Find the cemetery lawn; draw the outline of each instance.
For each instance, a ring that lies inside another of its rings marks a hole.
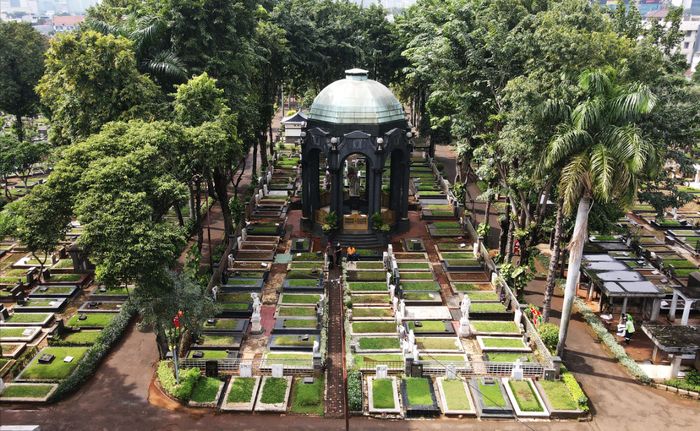
[[[351,292],[357,292],[366,291],[373,292],[371,291],[384,292],[388,289],[387,288],[386,282],[349,282],[348,287]]]
[[[472,321],[471,324],[477,332],[481,332],[504,333],[512,333],[519,334],[520,330],[519,326],[512,321]]]
[[[220,319],[216,319],[214,323],[212,324],[205,322],[203,327],[204,329],[231,330],[235,329],[238,325],[239,319],[231,319],[224,318]]]
[[[267,365],[278,364],[282,364],[286,367],[299,366],[305,366],[310,367],[312,364],[312,354],[298,353],[282,353],[270,352],[265,355]]]
[[[438,337],[426,338],[416,337],[416,343],[417,347],[421,350],[459,350],[455,342],[456,338],[450,337]]]
[[[400,272],[402,280],[434,280],[434,276],[432,272],[428,271],[420,272]]]
[[[363,281],[385,281],[386,277],[385,272],[381,271],[354,271],[352,278]]]
[[[294,383],[293,395],[291,403],[291,412],[301,414],[308,414],[323,415],[324,411],[324,391],[325,387],[324,380],[321,376],[321,378],[315,378],[313,384],[304,384],[302,378],[295,378]]]
[[[98,327],[103,328],[107,326],[119,313],[97,313],[84,313],[84,315],[88,317],[84,320],[80,320],[81,313],[76,314],[69,319],[67,326],[80,327]]]
[[[98,337],[102,331],[98,330],[80,330],[82,331],[66,334],[62,339],[63,342],[68,343],[74,345],[90,345],[95,343]]]
[[[400,347],[399,339],[394,337],[364,337],[359,339],[359,346],[361,350],[380,350],[399,349]]]
[[[291,287],[305,287],[310,286],[312,287],[318,285],[318,281],[314,280],[296,279],[292,279],[290,280],[286,280],[287,284]]]
[[[396,333],[396,324],[393,322],[352,322],[352,333]]]
[[[402,270],[421,270],[430,271],[431,267],[430,264],[423,262],[400,262],[400,260],[397,264],[399,269]]]
[[[23,333],[26,328],[27,330],[27,327],[2,327],[0,331],[0,337],[23,337]]]
[[[360,368],[372,368],[376,367],[377,363],[392,362],[399,362],[403,363],[403,354],[353,354],[354,363],[355,367]]]
[[[25,313],[19,312],[14,314],[6,321],[9,323],[38,323],[42,322],[49,316],[54,313]]]
[[[390,299],[388,294],[352,294],[351,297],[353,303],[364,304],[386,304],[390,303]]]
[[[498,381],[494,381],[494,383],[490,385],[485,385],[479,378],[478,385],[478,390],[486,407],[491,407],[502,408],[507,406],[506,402],[501,391]]]
[[[82,278],[82,274],[74,274],[70,273],[72,274],[51,274],[50,279],[50,281],[55,282],[67,282],[78,281]]]
[[[385,379],[374,379],[372,383],[372,394],[374,407],[378,409],[395,409],[393,381],[392,379],[387,378]]]
[[[564,382],[560,380],[548,381],[550,380],[540,380],[539,382],[544,391],[549,402],[554,410],[578,410],[578,404],[573,398],[568,388]]]
[[[468,294],[470,299],[473,301],[498,301],[499,299],[498,295],[494,292],[490,292],[486,291],[482,292],[480,291],[476,291],[478,292],[471,292]]]
[[[502,303],[498,302],[488,303],[470,303],[470,312],[477,313],[481,312],[485,313],[492,312],[504,312],[506,311],[505,307]]]
[[[278,315],[282,317],[295,316],[307,317],[316,315],[315,307],[279,307]]]
[[[268,377],[262,390],[260,401],[266,404],[276,404],[284,402],[287,386],[287,380],[283,378]]]
[[[46,397],[53,387],[53,385],[45,384],[33,384],[29,385],[17,384],[7,385],[0,398],[42,398]]]
[[[236,377],[232,383],[232,387],[227,398],[227,402],[232,403],[246,403],[250,402],[253,395],[253,390],[255,386],[256,379],[251,377]]]
[[[488,362],[508,362],[512,363],[519,359],[523,360],[523,362],[532,362],[532,355],[527,353],[505,352],[490,352],[486,354]]]
[[[83,356],[89,347],[47,347],[39,352],[21,374],[21,379],[36,380],[59,380],[67,378],[77,366]],[[51,354],[56,356],[50,364],[38,364],[38,358],[44,354]],[[64,362],[64,358],[71,355],[74,359],[68,363]]]
[[[352,309],[352,313],[353,317],[358,317],[356,318],[365,317],[392,317],[392,310],[389,308],[380,308],[360,307],[356,307]]]
[[[525,346],[523,341],[519,338],[515,339],[511,338],[491,337],[483,337],[482,340],[485,347],[498,348],[524,348]]]
[[[284,328],[317,328],[317,321],[314,319],[288,319],[284,321]]]
[[[537,412],[543,410],[538,400],[530,383],[526,380],[516,381],[510,380],[509,383],[511,389],[521,410],[529,412]]]
[[[419,327],[415,326],[415,321],[408,321],[408,328],[412,330],[416,333],[427,332],[445,332],[446,327],[444,321],[421,321],[421,326]]]
[[[196,383],[192,391],[190,400],[199,403],[211,403],[216,401],[216,397],[221,383],[219,379],[208,377],[201,377]]]
[[[400,284],[404,291],[424,291],[439,292],[441,288],[438,282],[432,281],[416,281],[414,282],[404,283]]]
[[[200,350],[199,349],[190,351],[189,356],[191,358],[193,358],[192,353],[195,351],[200,351],[204,354],[201,359],[223,359],[228,358],[228,352],[225,350]]]
[[[448,410],[470,410],[471,406],[462,381],[458,379],[452,379],[448,380],[446,379],[442,381],[442,387]]]
[[[282,294],[281,303],[285,304],[316,304],[320,298],[320,294]]]
[[[411,377],[402,379],[404,380],[409,404],[415,406],[420,405],[424,406],[427,405],[429,406],[433,404],[430,389],[430,380],[426,378],[418,377],[420,378]]]
[[[274,344],[282,346],[301,346],[299,347],[313,346],[315,339],[310,337],[310,338],[306,340],[302,340],[300,335],[279,335],[274,338]]]
[[[407,292],[403,295],[405,300],[410,301],[433,301],[441,299],[439,293],[421,292]]]
[[[451,284],[455,290],[460,292],[477,291],[493,291],[492,285],[488,284],[477,284],[461,282],[455,282]]]

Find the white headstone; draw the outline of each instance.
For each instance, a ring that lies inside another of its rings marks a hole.
[[[258,205],[260,204],[260,200],[261,198],[259,194],[256,194],[254,197],[255,204]]]
[[[460,304],[460,309],[463,317],[469,318],[469,311],[471,303],[471,301],[468,295],[466,294],[465,294],[462,299],[461,303]]]
[[[445,378],[448,379],[456,379],[457,377],[457,370],[454,364],[447,364],[445,368]]]
[[[518,357],[515,362],[513,368],[511,372],[511,379],[516,380],[523,380],[524,375],[522,366],[521,361]]]
[[[389,288],[388,289],[390,294],[390,298],[394,298],[395,296],[395,292],[396,286],[393,284],[389,284]]]
[[[399,305],[399,309],[402,317],[407,317],[406,310],[405,302],[402,298]]]
[[[284,373],[284,368],[283,364],[272,364],[271,367],[271,371],[272,377],[279,378],[283,377]]]
[[[318,354],[319,352],[319,348],[320,346],[318,340],[314,340],[313,347],[313,354]]]
[[[460,337],[465,338],[469,337],[471,334],[471,330],[468,317],[462,317],[460,320]]]
[[[495,285],[497,282],[498,274],[495,272],[494,271],[491,275],[491,283]]]
[[[263,184],[262,188],[263,192],[263,193],[265,196],[269,194],[268,188],[266,184]]]
[[[389,256],[393,256],[393,247],[390,243],[387,247],[387,252]]]
[[[386,281],[387,285],[389,285],[391,281],[391,274],[387,272],[386,275]]]
[[[241,362],[239,366],[239,373],[240,377],[252,377],[252,363],[250,362]]]
[[[397,329],[399,336],[400,340],[404,340],[406,337],[406,331],[403,325],[397,325]]]
[[[401,325],[402,322],[404,317],[400,310],[398,310],[395,314],[395,320],[398,325]]]
[[[247,240],[247,228],[243,228],[241,231],[241,236],[244,242],[245,241]]]
[[[229,268],[233,267],[234,263],[235,263],[235,259],[233,255],[234,254],[229,254],[228,259],[228,264]]]
[[[478,258],[480,254],[479,251],[480,251],[479,242],[475,242],[474,244],[473,242],[473,254],[475,258]]]
[[[514,317],[514,321],[518,326],[521,322],[522,316],[522,312],[519,308],[515,310]]]
[[[398,301],[399,301],[397,297],[395,295],[392,299],[392,307],[394,311],[394,312],[398,312]]]
[[[419,350],[417,346],[418,345],[413,344],[412,347],[412,354],[414,362],[419,360]]]
[[[411,328],[408,333],[408,342],[410,345],[414,345],[415,343],[415,334],[413,330]]]
[[[388,366],[386,365],[377,365],[375,371],[375,377],[378,379],[382,379],[387,378],[388,374]]]
[[[217,299],[217,294],[219,289],[217,285],[216,285],[212,287],[212,296],[214,301],[218,300]]]

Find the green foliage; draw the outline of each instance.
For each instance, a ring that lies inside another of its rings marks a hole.
[[[348,373],[347,382],[347,390],[348,406],[349,410],[354,412],[361,411],[363,406],[362,387],[362,372],[355,370]]]
[[[7,22],[0,22],[0,64],[7,66],[0,68],[0,110],[15,115],[17,121],[15,125],[18,140],[24,140],[24,134],[21,121],[22,117],[31,116],[37,112],[39,99],[34,88],[44,72],[44,53],[48,47],[47,39],[27,23]]]
[[[132,42],[121,36],[104,35],[89,31],[62,33],[51,40],[46,56],[46,72],[37,86],[42,104],[49,109],[51,116],[50,140],[59,145],[77,142],[100,130],[103,125],[111,121],[135,118],[151,118],[160,111],[160,92],[152,80],[137,71]]]
[[[690,390],[691,391],[700,392],[700,371],[692,369],[685,373],[685,379],[671,379],[664,382],[664,384],[682,389]]]
[[[561,374],[561,379],[567,387],[571,396],[577,404],[579,409],[583,411],[589,411],[588,399],[573,375],[567,371]]]
[[[222,383],[219,379],[208,377],[200,377],[195,384],[192,390],[190,398],[191,401],[199,403],[212,403],[217,401],[217,395]]]
[[[327,233],[337,229],[338,225],[338,219],[337,215],[334,211],[330,211],[326,216],[324,220],[325,222],[322,227],[323,231]]]
[[[253,396],[253,390],[257,379],[251,377],[247,378],[243,377],[235,377],[231,383],[232,387],[229,393],[227,400],[230,403],[245,403],[250,402]]]
[[[372,382],[372,395],[374,408],[381,409],[391,409],[395,408],[394,394],[395,390],[393,379],[385,378],[383,379],[374,379]]]
[[[309,384],[304,383],[302,378],[297,378],[294,385],[291,407],[290,411],[294,413],[323,415],[324,409],[325,382],[323,378],[315,378],[313,383]]]
[[[557,325],[550,323],[543,323],[538,326],[538,330],[540,337],[544,344],[551,353],[556,352],[556,347],[558,342],[559,328]]]
[[[408,402],[411,406],[429,406],[433,404],[430,388],[430,378],[419,378],[407,377],[403,379],[404,384],[405,384]]]
[[[261,403],[271,404],[275,404],[284,402],[288,383],[287,379],[283,378],[268,377],[265,382],[259,399]]]
[[[162,388],[168,395],[177,399],[183,402],[188,402],[192,395],[194,387],[201,378],[201,374],[198,368],[192,368],[180,371],[179,379],[181,383],[177,384],[171,363],[168,361],[160,361],[158,365],[157,374],[158,380]]]

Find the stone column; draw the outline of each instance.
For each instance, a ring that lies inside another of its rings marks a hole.
[[[368,207],[369,217],[371,218],[374,213],[381,212],[381,194],[382,172],[382,167],[378,168],[374,168],[371,170],[370,183],[367,185],[371,187],[369,190],[369,198]]]
[[[408,204],[409,182],[409,165],[410,153],[406,152],[404,155],[402,163],[400,163],[401,175],[401,189],[399,207],[399,211],[397,215],[397,218],[399,222],[399,228],[403,231],[408,230],[409,226],[408,213]]]
[[[678,374],[680,370],[680,367],[682,358],[682,354],[679,352],[674,354],[671,366],[670,378],[673,379],[678,377]]]
[[[678,294],[676,290],[674,290],[671,304],[669,314],[669,318],[671,321],[675,321],[675,317],[678,303]]]
[[[695,301],[686,299],[685,301],[684,308],[681,321],[681,325],[685,326],[688,325],[689,316],[691,309],[692,305]]]
[[[649,320],[653,322],[657,321],[660,313],[661,300],[659,298],[655,298],[653,301],[651,315]]]

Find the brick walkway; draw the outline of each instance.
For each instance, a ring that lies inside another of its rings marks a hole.
[[[345,413],[345,404],[344,400],[345,386],[345,368],[343,358],[343,350],[344,346],[343,333],[343,326],[344,322],[342,304],[343,297],[340,284],[334,282],[330,282],[327,291],[329,295],[329,307],[328,311],[329,315],[328,328],[327,384],[326,401],[326,416],[335,418],[344,417]],[[331,280],[336,280],[340,275],[339,269],[332,269],[330,276]]]

